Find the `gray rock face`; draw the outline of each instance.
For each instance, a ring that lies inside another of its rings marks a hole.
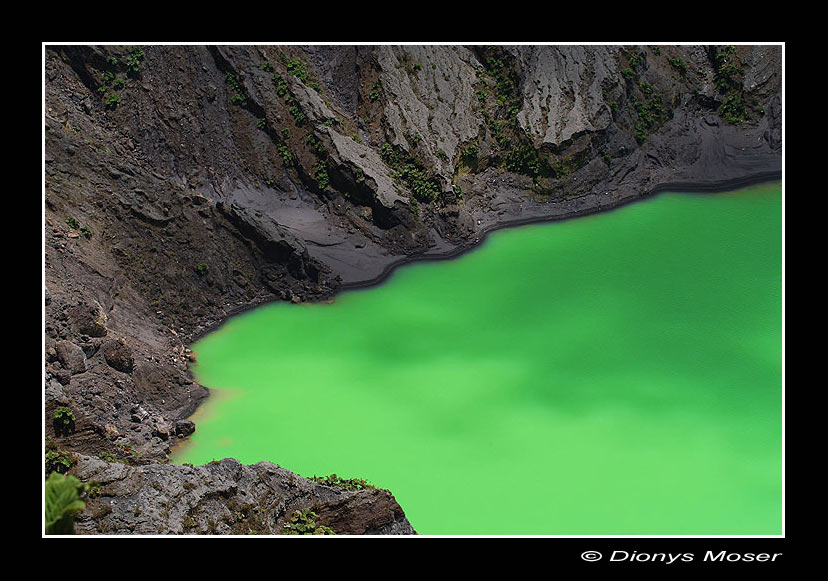
[[[536,146],[547,144],[558,146],[581,133],[605,130],[613,119],[605,94],[607,88],[618,86],[621,76],[618,69],[617,47],[567,45],[563,46],[522,46],[514,50],[524,69],[523,93],[524,105],[518,116],[520,124],[532,138]]]
[[[72,472],[84,482],[96,482],[99,487],[99,495],[87,500],[86,510],[76,519],[76,534],[282,534],[285,521],[296,511],[312,508],[317,514],[316,524],[331,527],[336,534],[378,535],[393,534],[416,534],[399,505],[387,490],[373,489],[350,492],[319,484],[267,462],[246,466],[231,458],[199,467],[163,465],[130,466],[81,455]]]
[[[475,97],[473,84],[476,79],[476,70],[480,65],[473,53],[464,46],[387,46],[377,48],[377,59],[382,69],[382,84],[388,98],[385,109],[385,117],[393,136],[391,143],[409,151],[415,147],[432,164],[448,185],[453,173],[453,159],[460,143],[476,137],[480,131],[481,121],[474,108]],[[437,152],[442,150],[445,159]]]

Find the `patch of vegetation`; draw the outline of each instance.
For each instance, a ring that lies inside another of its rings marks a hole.
[[[323,191],[328,185],[330,181],[327,171],[327,164],[324,160],[320,160],[314,170],[314,175],[318,185]]]
[[[256,125],[258,129],[265,130],[267,126],[267,120],[263,118],[258,120]]]
[[[290,129],[288,128],[283,128],[280,132],[281,138],[286,141],[290,139],[291,135]]]
[[[371,90],[369,94],[369,101],[373,102],[379,99],[382,93],[382,86],[379,80],[376,80],[373,84]]]
[[[304,125],[307,119],[305,115],[298,106],[294,103],[290,108],[290,112],[293,117],[298,128]]]
[[[99,458],[107,462],[114,463],[118,463],[127,464],[128,462],[122,459],[113,453],[108,451],[103,451],[98,454]]]
[[[242,88],[235,75],[231,73],[227,73],[225,76],[225,80],[234,94],[232,95],[230,100],[232,104],[238,105],[244,107],[246,104],[246,99]]]
[[[482,114],[489,133],[495,140],[497,147],[491,147],[494,153],[492,161],[510,171],[531,176],[537,185],[539,177],[548,176],[548,162],[541,152],[535,148],[518,122],[517,116],[522,104],[522,95],[520,89],[520,76],[515,66],[513,57],[501,47],[485,47],[478,50],[478,55],[485,68],[477,70],[476,92],[483,109]],[[470,163],[476,155],[465,155],[461,152],[460,162],[476,171],[477,163]]]
[[[53,424],[56,433],[61,434],[71,433],[74,429],[76,419],[71,409],[66,406],[58,406],[53,413]]]
[[[479,148],[477,144],[471,143],[463,147],[460,152],[460,162],[472,170],[477,170],[478,162]]]
[[[729,124],[738,125],[747,119],[747,111],[744,101],[741,84],[742,69],[736,62],[735,54],[736,50],[735,46],[726,46],[715,50],[714,59],[715,72],[714,77],[714,83],[718,91],[722,93],[725,97],[718,111],[720,116]]]
[[[668,57],[668,61],[672,66],[679,74],[683,79],[687,71],[687,66],[684,60],[678,57]]]
[[[634,79],[636,75],[635,71],[629,68],[625,68],[620,71],[623,77],[628,81],[630,81]]]
[[[79,230],[80,234],[84,236],[85,238],[90,239],[92,235],[92,231],[88,225],[85,225],[79,228]]]
[[[262,70],[266,71],[267,72],[273,72],[274,69],[272,64],[269,62],[264,62],[262,65]]]
[[[294,166],[294,159],[292,154],[286,145],[282,144],[277,145],[277,150],[281,157],[285,166],[289,168]]]
[[[401,181],[409,188],[417,200],[424,203],[430,203],[438,197],[440,190],[438,181],[430,176],[420,162],[409,154],[395,150],[390,144],[385,143],[380,150],[380,156],[387,165],[392,168],[392,177]]]
[[[50,535],[69,535],[74,534],[74,516],[85,508],[85,504],[80,497],[85,488],[83,484],[74,476],[55,473],[51,473],[45,485],[45,534]]]
[[[659,92],[651,95],[649,99],[645,101],[639,101],[633,98],[633,103],[638,119],[635,125],[635,136],[636,140],[640,145],[644,142],[649,134],[663,118],[663,112],[662,96]]]
[[[745,120],[746,116],[745,106],[739,94],[734,92],[727,96],[719,109],[719,114],[727,123],[736,125]]]
[[[120,97],[115,93],[110,93],[108,97],[104,100],[104,104],[107,108],[114,109],[121,103]]]
[[[645,57],[644,53],[638,52],[631,54],[627,51],[628,60],[630,65],[633,69],[637,69],[645,63]]]
[[[716,50],[714,58],[715,73],[714,78],[714,83],[717,89],[722,93],[726,93],[732,90],[737,90],[741,87],[737,76],[741,73],[741,69],[735,62],[735,46],[727,46]]]
[[[76,462],[76,458],[71,454],[60,449],[54,444],[51,449],[47,449],[45,456],[45,474],[58,473],[63,474],[67,473]]]
[[[435,156],[439,159],[443,161],[448,161],[448,155],[443,150],[439,149],[435,152]]]
[[[283,97],[287,94],[288,90],[288,86],[286,80],[278,73],[274,73],[272,77],[272,81],[276,84],[276,92],[279,97]]]
[[[290,60],[287,64],[287,72],[299,78],[303,82],[307,82],[308,74],[304,64],[296,58]]]
[[[295,511],[286,519],[282,530],[282,534],[291,535],[335,535],[334,530],[326,526],[317,524],[316,520],[319,516],[312,507]]]
[[[95,481],[91,481],[84,486],[85,493],[88,498],[92,499],[100,496],[101,494],[100,483]]]
[[[143,50],[139,47],[133,47],[129,52],[127,56],[126,63],[128,74],[135,76],[139,75],[141,71],[140,65],[143,60],[145,55]]]
[[[65,220],[66,224],[70,226],[70,228],[77,230],[79,228],[79,224],[77,220],[73,217],[70,217]]]
[[[199,275],[203,276],[207,274],[209,270],[209,265],[204,262],[200,262],[196,267],[196,271],[197,271]]]
[[[306,136],[305,142],[309,147],[314,154],[318,157],[323,158],[323,159],[327,157],[327,151],[324,146],[324,145],[318,137],[312,133],[308,132]]]
[[[364,479],[356,478],[341,478],[335,473],[325,477],[320,477],[315,475],[310,479],[316,482],[328,486],[339,488],[348,491],[356,491],[370,489],[375,489],[376,487]]]

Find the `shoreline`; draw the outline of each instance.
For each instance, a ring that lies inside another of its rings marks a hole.
[[[424,253],[408,255],[388,264],[379,275],[363,281],[344,283],[330,296],[322,300],[302,302],[297,305],[316,304],[333,300],[337,295],[349,291],[367,289],[383,284],[397,268],[413,262],[423,262],[440,261],[456,258],[481,247],[491,233],[504,229],[526,225],[559,222],[613,211],[634,203],[646,200],[666,192],[689,194],[699,193],[706,194],[720,193],[759,184],[780,181],[784,175],[780,169],[755,173],[740,177],[706,182],[664,182],[652,188],[644,194],[627,198],[611,205],[573,211],[565,215],[551,216],[539,216],[499,222],[481,229],[473,242],[465,243],[449,251],[440,253]],[[264,305],[285,301],[278,299],[265,298],[228,310],[221,320],[192,335],[187,342],[188,348],[207,335],[220,329],[232,318]],[[195,379],[188,365],[187,372]],[[195,410],[187,417],[192,417]],[[200,402],[196,409],[202,407]]]
[[[317,304],[332,300],[342,292],[367,289],[384,284],[398,267],[411,263],[449,260],[481,248],[490,234],[499,230],[526,225],[559,222],[617,210],[639,201],[650,199],[662,193],[695,194],[705,194],[724,193],[755,185],[777,182],[782,179],[782,171],[772,171],[753,174],[739,178],[702,183],[688,183],[669,182],[658,185],[643,195],[625,199],[613,205],[574,211],[564,216],[548,217],[536,217],[500,222],[480,230],[475,242],[462,245],[448,252],[429,254],[419,254],[406,256],[390,264],[377,276],[365,281],[341,285],[330,298],[317,301],[309,301],[297,304]],[[190,347],[194,343],[208,334],[218,330],[232,318],[264,305],[287,301],[275,300],[267,300],[244,306],[229,314],[217,324],[201,333],[189,343]],[[210,387],[201,383],[208,391],[207,397],[200,401],[186,419],[192,419],[204,414],[206,408],[205,403],[215,399],[217,391],[222,398],[232,395],[233,390]],[[192,436],[188,436],[176,444],[170,451],[169,464],[181,465],[173,459],[174,455],[193,445]],[[195,382],[199,382],[188,365],[187,372]]]

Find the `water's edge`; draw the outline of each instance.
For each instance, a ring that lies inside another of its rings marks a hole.
[[[453,259],[475,250],[483,245],[491,233],[504,229],[526,225],[559,222],[613,211],[634,203],[648,200],[661,193],[669,192],[690,194],[695,193],[721,193],[754,185],[782,180],[782,171],[775,170],[756,173],[737,178],[705,182],[665,182],[654,187],[644,194],[627,198],[611,205],[577,210],[565,215],[547,216],[540,216],[497,222],[480,230],[474,241],[463,244],[447,252],[425,253],[407,255],[387,265],[379,275],[366,280],[341,284],[337,291],[330,296],[319,300],[299,304],[309,304],[332,301],[337,295],[350,290],[366,289],[383,284],[398,267],[414,262],[425,261],[439,261]],[[223,319],[193,334],[189,339],[189,347],[200,339],[224,326],[231,318],[270,303],[283,302],[281,299],[267,298],[229,309]]]

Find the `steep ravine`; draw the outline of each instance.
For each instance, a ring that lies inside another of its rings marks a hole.
[[[75,526],[82,533],[205,533],[278,532],[291,512],[316,505],[320,523],[346,535],[414,532],[391,494],[374,490],[350,492],[312,482],[270,464],[243,466],[230,460],[202,467],[167,465],[170,448],[197,428],[188,418],[208,394],[187,371],[190,342],[238,311],[272,300],[300,302],[328,299],[341,288],[371,284],[414,256],[453,256],[477,244],[492,229],[518,223],[571,217],[612,208],[665,188],[719,188],[781,176],[781,46],[691,47],[512,46],[508,47],[419,46],[81,46],[45,47],[45,426],[50,450],[72,462],[71,473],[101,485]],[[56,409],[69,408],[75,421],[65,430],[51,420]]]

